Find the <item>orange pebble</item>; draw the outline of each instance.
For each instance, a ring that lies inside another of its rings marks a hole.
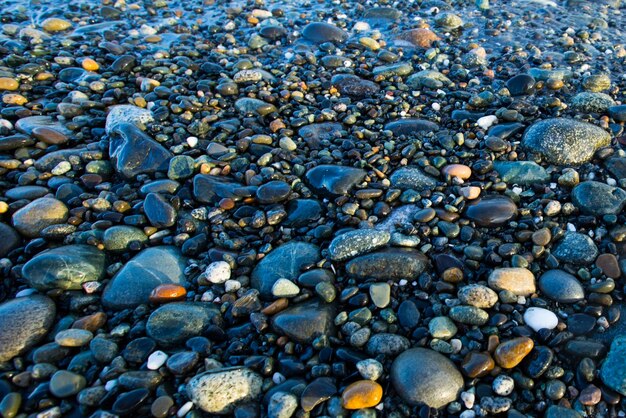
[[[442,171],[443,174],[452,177],[457,177],[464,180],[468,179],[471,176],[472,172],[470,167],[466,165],[460,164],[451,164],[444,167]]]
[[[90,58],[84,58],[81,64],[83,68],[84,69],[88,71],[97,71],[100,67],[98,63],[94,60]]]
[[[461,188],[461,195],[467,199],[471,200],[475,199],[479,197],[481,192],[481,188],[476,186],[467,186],[469,187],[465,187]]]
[[[361,380],[351,384],[347,387],[345,389],[342,395],[342,404],[344,408],[352,410],[374,407],[382,400],[383,390],[380,384],[370,380]]]
[[[151,293],[149,297],[150,302],[155,303],[165,303],[180,300],[185,298],[187,292],[185,288],[179,285],[173,284],[163,284],[156,287]]]

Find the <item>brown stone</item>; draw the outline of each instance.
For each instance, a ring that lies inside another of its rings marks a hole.
[[[12,78],[8,77],[0,77],[0,90],[13,91],[18,89],[19,85],[18,81]]]
[[[406,41],[417,47],[427,49],[431,47],[434,42],[440,39],[436,34],[429,29],[425,28],[418,28],[409,30],[399,35],[397,39],[401,40]]]
[[[374,407],[382,400],[383,390],[380,384],[370,380],[361,380],[351,384],[344,389],[342,396],[342,404],[345,409],[353,410]]]
[[[82,66],[85,70],[93,72],[97,71],[100,67],[98,63],[94,60],[90,58],[84,58],[81,63]]]
[[[461,195],[467,199],[472,200],[476,199],[480,196],[481,192],[481,188],[476,186],[465,186],[467,187],[462,187],[460,190]]]
[[[460,164],[451,164],[446,166],[442,169],[442,173],[444,176],[455,177],[465,180],[469,179],[471,177],[472,171],[470,167],[466,165]]]
[[[527,337],[517,337],[500,344],[495,351],[494,356],[496,361],[501,368],[509,369],[516,366],[530,353],[534,346],[534,343],[532,339]]]
[[[32,134],[35,138],[49,145],[55,145],[62,144],[66,143],[69,139],[65,134],[61,133],[54,129],[45,126],[41,126],[33,129]]]
[[[461,366],[463,373],[468,377],[472,378],[484,376],[490,372],[494,368],[495,364],[494,360],[488,352],[476,352],[474,351],[467,354],[463,360]]]
[[[551,238],[551,234],[549,229],[547,228],[541,228],[533,233],[532,236],[532,240],[534,244],[541,246],[545,246],[550,243]]]
[[[90,331],[94,333],[105,325],[107,320],[107,315],[103,312],[98,312],[78,319],[73,323],[72,328],[82,329]]]
[[[497,291],[506,290],[510,291],[519,296],[528,296],[532,294],[536,291],[535,278],[533,274],[530,270],[523,268],[500,268],[492,271],[488,279],[488,283],[491,288]]]
[[[607,252],[606,254],[601,254],[596,260],[596,264],[602,271],[607,277],[616,279],[620,277],[621,273],[621,270],[616,256]]]
[[[458,283],[462,281],[464,276],[463,275],[463,271],[457,267],[453,267],[446,269],[442,274],[442,278],[445,282],[452,283]]]
[[[262,313],[269,316],[273,315],[287,308],[289,304],[288,299],[286,298],[279,298],[263,309],[261,312]]]
[[[164,303],[181,300],[185,298],[187,292],[184,287],[176,284],[161,284],[154,289],[151,293],[149,297],[150,302],[155,303]]]
[[[591,384],[581,391],[579,396],[579,400],[583,405],[588,406],[592,406],[598,404],[602,398],[602,394],[600,389],[594,385]]]

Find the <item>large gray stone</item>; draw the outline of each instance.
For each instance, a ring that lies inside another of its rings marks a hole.
[[[600,376],[605,385],[625,396],[626,396],[626,336],[619,336],[613,340],[608,354],[600,370]]]
[[[412,405],[425,404],[433,408],[440,408],[456,400],[464,384],[463,377],[454,364],[447,358],[441,354],[425,348],[412,348],[399,355],[392,364],[390,375],[391,381],[396,391],[404,401]]]
[[[52,289],[75,290],[81,289],[81,285],[86,282],[101,280],[104,276],[106,267],[106,260],[105,253],[90,245],[68,245],[49,250],[39,254],[26,263],[22,270],[22,274],[31,287],[44,291]]]
[[[586,265],[590,264],[595,260],[599,253],[598,249],[592,239],[587,235],[575,232],[567,232],[562,240],[558,242],[552,253],[558,259],[563,262],[579,265]]]
[[[223,415],[232,413],[235,407],[239,404],[255,400],[261,394],[263,379],[260,375],[247,368],[233,367],[212,370],[195,376],[187,383],[186,391],[189,397],[195,405],[204,411],[213,414]]]
[[[0,305],[0,362],[6,362],[30,349],[42,339],[48,333],[54,322],[56,311],[55,303],[49,297],[38,295],[34,295],[10,300]]]
[[[345,260],[371,251],[382,246],[386,245],[390,238],[390,234],[386,231],[371,229],[361,229],[359,230],[349,231],[339,235],[333,239],[328,249],[331,259],[338,261]]]
[[[428,259],[424,254],[416,250],[400,248],[390,248],[380,251],[364,255],[353,259],[346,264],[346,272],[350,275],[360,279],[395,280],[405,279],[410,280],[415,279],[425,270],[428,265]]]
[[[174,346],[179,344],[183,344],[190,338],[195,336],[202,335],[206,328],[211,324],[211,320],[215,315],[219,315],[219,311],[213,304],[196,302],[176,302],[163,305],[154,311],[150,316],[146,325],[146,334],[164,346]]]
[[[68,209],[64,203],[56,199],[48,197],[43,197],[33,201],[14,213],[12,219],[15,229],[24,236],[31,238],[38,237],[42,230],[49,226],[64,223],[67,219],[69,213]]]
[[[128,262],[113,278],[104,291],[102,298],[104,305],[112,309],[120,309],[133,308],[141,304],[148,303],[150,293],[160,284],[171,283],[185,285],[184,271],[186,264],[186,258],[182,256],[177,248],[172,246],[161,246],[146,249],[142,251]]]
[[[272,326],[277,333],[282,334],[299,343],[309,343],[321,335],[334,336],[334,322],[335,310],[334,305],[313,301],[294,306],[286,309],[275,315],[272,319]]]
[[[620,188],[611,186],[605,183],[593,181],[586,181],[576,186],[572,191],[571,196],[572,202],[582,213],[590,215],[599,216],[610,214],[616,214],[620,213],[626,204],[626,191]]]
[[[565,118],[554,118],[537,122],[527,129],[522,140],[522,145],[530,151],[541,154],[549,162],[560,165],[576,165],[590,161],[596,150],[610,144],[611,136],[600,127],[587,123]]]

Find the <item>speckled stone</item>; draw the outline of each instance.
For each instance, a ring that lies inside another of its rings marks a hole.
[[[540,153],[549,162],[560,165],[578,165],[589,161],[597,149],[609,145],[611,137],[606,131],[594,125],[565,118],[554,118],[537,122],[527,129],[522,140],[522,145],[533,152]]]

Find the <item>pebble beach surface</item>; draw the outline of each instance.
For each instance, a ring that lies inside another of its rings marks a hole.
[[[249,1],[111,0],[2,0],[0,7],[0,412],[1,418],[113,417],[353,417],[490,417],[605,418],[626,416],[626,329],[621,322],[626,272],[626,85],[625,6],[618,0],[383,0]]]

